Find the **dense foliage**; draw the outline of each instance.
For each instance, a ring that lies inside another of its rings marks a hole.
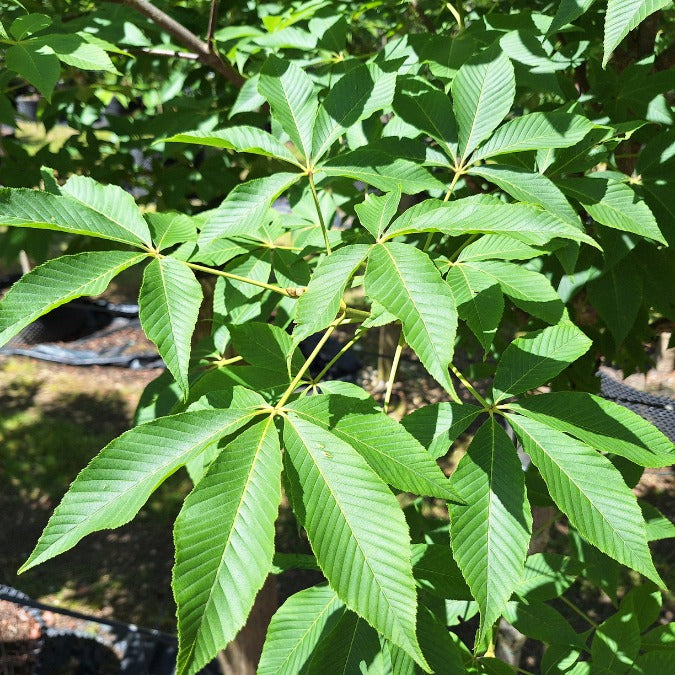
[[[376,2],[247,3],[222,13],[202,46],[182,40],[159,19],[137,13],[150,3],[56,2],[48,14],[41,3],[0,2],[5,69],[0,78],[0,120],[21,130],[12,101],[34,88],[45,133],[68,124],[68,139],[29,150],[19,137],[2,141],[0,221],[6,256],[22,248],[45,262],[21,278],[0,303],[0,343],[6,343],[37,317],[80,296],[101,294],[119,272],[143,264],[140,322],[166,362],[167,371],[150,385],[138,409],[138,425],[112,442],[80,473],[51,518],[24,571],[71,548],[87,534],[129,522],[164,479],[186,466],[194,485],[176,522],[174,583],[180,644],[178,673],[194,673],[238,635],[267,576],[300,567],[321,570],[327,582],[295,594],[279,609],[270,626],[258,672],[512,673],[495,655],[496,626],[501,617],[546,646],[542,673],[666,673],[674,664],[671,626],[656,626],[664,583],[650,556],[649,541],[672,536],[673,525],[631,492],[644,467],[669,466],[674,444],[641,417],[594,394],[594,372],[600,357],[629,369],[646,365],[651,322],[675,319],[675,255],[675,137],[672,105],[672,16],[663,0],[563,1],[559,4]],[[402,327],[383,402],[353,384],[330,380],[313,365],[331,334],[354,325],[345,352],[371,331]],[[386,414],[401,355],[408,349],[446,392],[447,401],[421,407],[398,422]],[[598,585],[618,602],[611,618],[578,633],[555,605],[579,576]],[[532,509],[551,505],[569,527],[570,545],[565,551],[528,553],[533,534]],[[313,555],[275,554],[275,523],[283,493],[309,541]],[[166,2],[163,6],[196,40],[216,3]],[[476,429],[467,451],[448,480],[437,463],[466,429]],[[423,518],[425,500],[396,499],[409,494],[448,504],[449,522]],[[452,628],[477,614],[481,618],[471,652]],[[633,589],[617,601],[618,563],[642,575]],[[211,308],[208,337],[193,343],[203,301]],[[298,345],[315,334],[319,340],[306,358]],[[492,383],[482,395],[471,383],[480,377]],[[113,114],[112,97],[130,114]],[[471,364],[460,373],[454,354]]]

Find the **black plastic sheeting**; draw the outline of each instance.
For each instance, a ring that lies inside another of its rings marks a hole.
[[[105,619],[35,601],[16,589],[0,584],[0,599],[25,607],[41,627],[41,638],[35,654],[36,662],[35,675],[50,675],[54,673],[71,672],[81,675],[100,675],[108,673],[119,673],[131,675],[174,675],[177,652],[177,637],[159,631],[143,628],[113,620]],[[108,641],[84,632],[47,627],[42,616],[43,611],[64,615],[103,626],[109,637]],[[200,675],[215,675],[222,672],[215,661],[199,671]]]

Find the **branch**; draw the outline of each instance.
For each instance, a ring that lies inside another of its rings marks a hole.
[[[237,71],[228,64],[217,54],[211,51],[208,44],[202,40],[196,35],[147,0],[105,0],[113,3],[126,5],[147,17],[154,23],[166,31],[179,42],[193,51],[200,62],[212,68],[237,87],[243,86],[244,79]]]
[[[206,41],[210,52],[215,53],[214,44],[214,35],[217,21],[218,5],[218,0],[212,0]]]

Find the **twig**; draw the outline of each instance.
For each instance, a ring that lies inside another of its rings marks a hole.
[[[217,21],[218,5],[218,0],[212,0],[210,12],[208,28],[207,33],[207,37],[206,41],[210,52],[215,54],[214,41],[214,35]]]
[[[147,0],[105,0],[113,3],[126,5],[147,17],[154,23],[165,30],[179,42],[193,51],[200,62],[212,68],[237,87],[241,87],[245,80],[234,68],[227,63],[217,54],[211,51],[209,45],[188,29]]]
[[[199,61],[199,55],[193,52],[174,51],[174,50],[158,48],[150,48],[142,47],[140,48],[128,48],[125,50],[131,53],[140,53],[171,58],[174,57],[189,60]]]

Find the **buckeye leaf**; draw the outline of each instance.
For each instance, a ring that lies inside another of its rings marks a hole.
[[[39,317],[57,307],[85,295],[97,295],[103,292],[114,277],[122,271],[144,259],[145,255],[134,252],[112,251],[95,251],[76,254],[53,259],[35,268],[18,280],[0,302],[0,346],[5,344],[25,327]]]
[[[407,194],[416,194],[425,190],[443,189],[444,185],[437,179],[422,165],[426,157],[426,149],[420,142],[404,138],[384,138],[346,153],[340,154],[321,165],[317,170],[328,176],[346,177],[361,181],[385,192],[400,190]]]
[[[599,178],[590,178],[569,178],[556,181],[564,191],[579,202],[593,219],[599,223],[608,227],[640,235],[665,244],[665,240],[650,209],[629,186],[621,182]]]
[[[509,602],[505,609],[504,618],[516,628],[530,638],[541,641],[548,645],[557,644],[574,645],[583,649],[585,644],[582,636],[576,633],[564,616],[551,606],[539,601],[528,600],[528,602],[516,601]]]
[[[457,313],[453,296],[449,286],[444,282],[434,264],[425,253],[411,245],[396,243],[388,243],[374,246],[369,256],[365,277],[366,293],[399,319],[402,323],[405,340],[416,353],[431,375],[457,400],[448,369],[453,356],[457,322]]]
[[[561,596],[575,581],[580,572],[580,564],[576,559],[558,554],[552,553],[536,553],[528,556],[522,578],[515,590],[516,594],[528,600],[545,601]]]
[[[188,373],[192,335],[194,331],[203,297],[202,288],[191,269],[179,261],[172,258],[165,257],[151,261],[145,270],[139,297],[139,314],[142,327],[148,337],[157,347],[169,370],[177,381],[186,397],[189,389]]]
[[[411,434],[425,447],[434,459],[444,456],[448,451],[452,443],[462,432],[466,430],[483,410],[470,404],[463,404],[451,402],[442,402],[425,406],[414,411],[402,419],[401,424]]]
[[[515,79],[513,66],[497,43],[473,57],[461,66],[452,83],[452,91],[453,105],[458,126],[459,144],[459,153],[463,159],[467,158],[480,142],[490,135],[508,113],[513,103],[515,95]]]
[[[397,189],[381,196],[377,196],[372,193],[367,193],[365,199],[362,203],[355,205],[355,210],[361,223],[375,239],[379,238],[391,221],[397,211],[401,197],[401,189]]]
[[[494,418],[490,418],[477,432],[451,478],[452,487],[467,502],[466,506],[449,505],[452,552],[480,609],[481,621],[476,643],[480,643],[492,625],[503,612],[511,595],[522,578],[531,532],[532,518],[525,490],[524,474],[516,450],[508,436]]]
[[[457,501],[457,496],[450,487],[449,481],[423,446],[399,423],[385,414],[370,400],[358,401],[351,397],[327,394],[302,398],[289,405],[296,413],[318,426],[331,431],[334,435],[352,446],[366,461],[382,480],[398,489],[419,495]]]
[[[323,157],[336,139],[347,130],[361,120],[369,117],[374,113],[389,106],[394,95],[397,74],[395,70],[390,72],[383,71],[377,64],[359,64],[346,73],[329,91],[318,111],[312,142],[312,156],[315,161]]]
[[[496,404],[504,399],[534,388],[547,382],[588,351],[592,343],[575,325],[568,321],[564,321],[554,326],[551,326],[516,339],[508,346],[498,364],[494,379],[493,390]]]
[[[366,245],[349,245],[336,250],[330,255],[323,258],[317,266],[304,293],[298,298],[296,313],[296,321],[297,325],[294,331],[294,339],[298,342],[326,327],[334,320],[340,308],[340,302],[351,277],[362,263],[371,248]]]
[[[560,431],[570,434],[599,451],[612,453],[626,458],[637,465],[648,467],[664,467],[675,463],[675,448],[672,442],[655,426],[629,409],[593,394],[582,392],[555,392],[528,398],[511,407],[519,413],[543,423]]]
[[[63,186],[61,190],[70,190],[70,195],[56,196],[46,192],[23,189],[0,189],[0,225],[54,230],[112,240],[138,247],[150,244],[150,234],[147,226],[131,197],[120,188],[113,186],[102,186],[87,178],[77,176],[70,179],[70,187]]]
[[[320,640],[332,630],[344,613],[344,606],[337,596],[334,590],[327,586],[314,586],[293,595],[277,610],[270,623],[257,672],[258,675],[296,675],[306,668]]]
[[[468,173],[479,176],[496,185],[517,200],[536,205],[557,216],[561,220],[581,229],[581,223],[579,217],[558,187],[544,175],[515,167],[509,167],[497,165],[473,167]]]
[[[647,16],[671,4],[671,0],[608,0],[607,10],[605,15],[603,69],[611,57],[613,51],[632,29],[636,28]]]
[[[35,87],[49,102],[60,75],[60,64],[58,58],[49,47],[29,48],[21,44],[15,44],[7,49],[5,56],[5,64],[8,69],[17,73]]]
[[[319,565],[340,599],[388,639],[401,647],[423,667],[428,668],[419,646],[415,632],[417,601],[412,569],[408,529],[403,514],[395,497],[356,450],[330,432],[289,411],[284,424],[284,442],[292,467],[292,474],[288,475],[295,501],[300,498],[304,515],[304,524]]]
[[[582,116],[559,112],[534,112],[514,119],[507,122],[496,130],[492,135],[472,156],[472,161],[509,153],[550,148],[562,148],[574,145],[583,139],[594,127],[593,123],[589,120]]]
[[[252,180],[236,186],[216,209],[210,212],[208,218],[203,226],[198,242],[200,248],[205,247],[216,239],[241,234],[254,234],[264,222],[272,202],[288,188],[299,180],[301,174],[287,173],[281,172],[262,178]]]
[[[460,318],[464,319],[485,350],[489,349],[499,326],[504,308],[504,302],[501,288],[494,278],[465,265],[454,265],[451,269],[446,278],[453,294]]]
[[[663,583],[654,567],[647,543],[646,526],[635,496],[624,482],[619,472],[609,460],[588,446],[536,420],[509,413],[507,418],[547,485],[552,498],[583,537],[602,552],[659,584]]]
[[[167,478],[213,443],[248,423],[257,412],[251,410],[229,409],[186,412],[157,419],[129,430],[106,446],[77,477],[51,517],[34,550],[19,571],[23,572],[71,548],[86,535],[96,531],[118,527],[128,522],[133,518],[156,488]]]
[[[287,147],[268,132],[253,126],[242,125],[219,130],[207,132],[197,131],[189,131],[161,140],[165,142],[175,142],[197,144],[230,150],[234,150],[239,153],[248,153],[271,157],[296,165],[301,166],[293,154]]]
[[[314,89],[310,78],[297,65],[271,55],[265,62],[260,72],[258,87],[259,92],[269,102],[273,117],[278,120],[284,130],[308,162],[312,154],[312,138],[317,112],[318,101],[314,94]]]
[[[274,550],[274,526],[281,497],[281,453],[278,434],[271,416],[244,431],[227,445],[210,466],[206,474],[187,497],[175,524],[176,563],[174,568],[173,583],[177,607],[179,642],[177,673],[195,673],[227,646],[245,623],[256,596],[271,569]]]

